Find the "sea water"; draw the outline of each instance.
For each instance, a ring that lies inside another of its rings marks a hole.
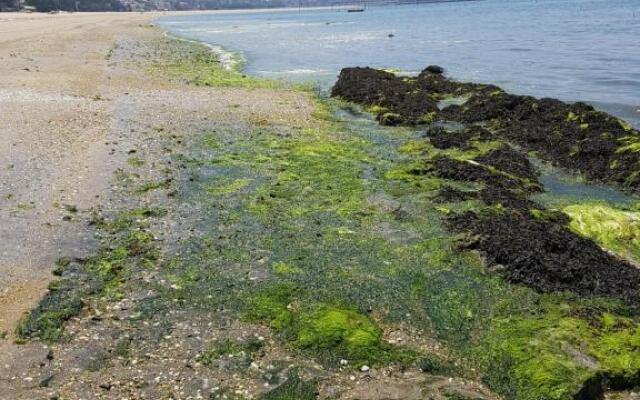
[[[568,101],[585,101],[625,119],[640,128],[640,0],[487,0],[480,1],[370,7],[363,13],[349,13],[342,9],[272,11],[246,11],[238,13],[214,13],[164,17],[158,23],[174,34],[240,52],[246,61],[245,72],[266,77],[317,83],[326,89],[334,82],[341,68],[351,66],[366,66],[397,69],[410,73],[417,73],[430,63],[446,67],[448,75],[456,79],[496,84],[513,93],[558,98]]]

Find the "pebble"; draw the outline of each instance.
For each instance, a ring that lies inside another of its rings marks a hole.
[[[368,372],[370,369],[370,367],[366,365],[364,365],[359,369],[363,372]]]

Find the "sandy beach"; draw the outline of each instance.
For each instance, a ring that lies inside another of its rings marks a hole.
[[[80,255],[83,249],[91,246],[86,229],[78,224],[64,220],[65,206],[86,209],[98,204],[106,189],[114,166],[107,157],[111,148],[104,144],[114,133],[114,105],[130,82],[126,77],[111,74],[106,56],[119,36],[125,35],[138,36],[148,34],[140,25],[149,23],[153,15],[124,14],[62,15],[0,14],[0,110],[0,135],[3,139],[0,148],[0,189],[2,198],[0,235],[2,246],[0,253],[0,327],[10,338],[20,317],[38,302],[51,278],[51,268],[61,253],[74,252]],[[1,343],[2,365],[15,367],[13,355],[19,358],[9,340]],[[98,95],[105,100],[96,101]]]
[[[249,98],[243,89],[210,89],[167,82],[163,77],[150,75],[136,63],[147,61],[137,51],[152,42],[164,39],[164,33],[150,26],[157,13],[90,13],[52,15],[30,14],[0,14],[0,137],[0,220],[0,331],[6,339],[0,342],[0,398],[35,398],[31,390],[38,387],[30,369],[42,359],[44,348],[39,344],[15,345],[14,331],[18,322],[44,295],[57,259],[61,256],[83,258],[97,247],[88,215],[96,209],[107,210],[112,206],[111,196],[118,187],[113,185],[113,172],[126,166],[132,152],[147,139],[139,133],[147,131],[161,131],[205,124],[211,119],[246,124],[246,120],[283,123],[303,120],[311,109],[302,95],[280,94],[282,103],[293,107],[273,105],[273,92],[253,90]],[[235,105],[243,103],[247,106],[240,109]]]

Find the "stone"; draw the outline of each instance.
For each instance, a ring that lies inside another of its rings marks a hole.
[[[444,73],[444,68],[441,67],[436,65],[430,65],[424,70],[426,71],[435,74],[440,74]]]

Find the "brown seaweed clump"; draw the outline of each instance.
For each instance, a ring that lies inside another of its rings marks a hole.
[[[411,125],[429,123],[437,120],[484,124],[491,127],[491,132],[494,136],[516,143],[526,151],[535,151],[543,158],[561,167],[582,173],[588,180],[612,184],[630,192],[640,192],[640,132],[621,120],[584,103],[566,103],[556,99],[545,98],[541,99],[507,93],[497,86],[459,82],[447,78],[443,75],[426,70],[414,78],[400,77],[389,73],[368,68],[345,68],[332,91],[332,96],[365,105],[377,112],[380,123]],[[457,146],[464,141],[464,137],[447,137],[434,130],[431,140],[438,149]],[[462,105],[451,105],[441,110],[437,106],[439,100],[462,96],[469,97]]]
[[[472,233],[477,239],[467,243],[466,247],[481,251],[485,256],[489,265],[500,266],[499,272],[508,282],[524,285],[543,292],[571,291],[583,296],[600,296],[620,298],[631,306],[637,307],[640,303],[640,270],[632,265],[604,251],[594,242],[576,235],[560,223],[537,219],[529,213],[513,210],[505,213],[490,213],[480,214],[469,212],[451,217],[448,221],[449,228],[457,232]]]
[[[438,111],[437,101],[430,96],[428,92],[416,87],[412,80],[400,78],[391,73],[369,68],[349,68],[342,71],[340,79],[332,89],[332,96],[342,98],[346,100],[367,106],[375,106],[379,109],[378,120],[387,125],[418,124],[425,120],[424,116]]]

